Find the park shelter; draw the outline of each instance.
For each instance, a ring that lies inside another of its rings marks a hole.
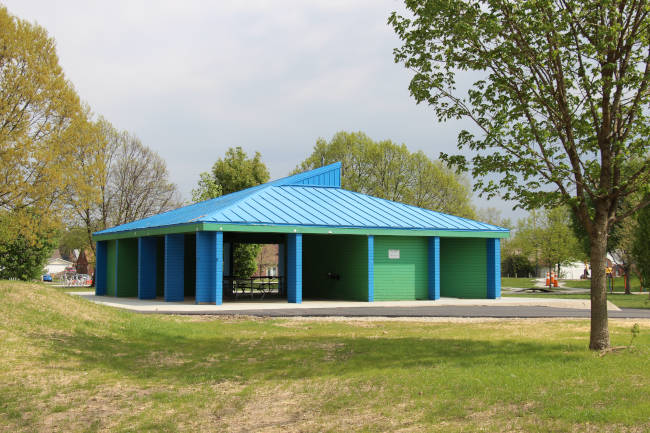
[[[441,296],[467,298],[500,298],[500,239],[510,236],[505,228],[341,189],[341,163],[336,163],[299,174],[97,232],[93,236],[96,241],[96,295],[148,298],[164,297],[165,301],[181,301],[194,298],[197,303],[222,303],[225,277],[232,273],[232,244],[237,243],[271,243],[280,245],[280,273],[288,302],[300,303],[304,297],[363,301],[437,299]]]

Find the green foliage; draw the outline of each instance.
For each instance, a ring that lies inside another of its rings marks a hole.
[[[46,261],[58,243],[58,232],[57,228],[42,221],[43,217],[36,212],[30,209],[27,216],[18,216],[14,213],[4,211],[0,213],[0,279],[18,279],[22,280],[39,279]],[[30,236],[25,236],[22,231],[17,229],[17,225],[22,225],[26,221],[31,222]]]
[[[219,197],[223,194],[221,184],[220,186],[210,173],[204,172],[200,173],[200,177],[197,188],[192,190],[191,194],[193,203],[200,202]]]
[[[569,207],[589,235],[592,273],[592,329],[590,345],[595,351],[609,347],[604,266],[608,234],[612,225],[650,204],[650,160],[648,156],[650,129],[650,38],[648,32],[650,18],[647,3],[622,0],[523,0],[406,0],[407,14],[392,13],[388,20],[403,44],[393,52],[395,61],[403,63],[413,74],[409,89],[416,102],[430,105],[440,121],[465,118],[477,127],[458,134],[458,148],[465,152],[455,155],[441,154],[441,159],[463,170],[470,170],[475,180],[474,189],[490,197],[499,194],[527,209]],[[623,199],[632,200],[628,210],[621,212],[618,205]]]
[[[336,162],[342,162],[342,187],[354,191],[438,211],[471,218],[475,218],[475,211],[471,203],[471,191],[466,179],[458,176],[439,161],[432,161],[422,152],[411,153],[404,144],[398,145],[389,140],[375,142],[364,133],[337,132],[329,142],[323,139],[318,139],[312,153],[300,164],[294,172],[302,172]]]
[[[515,235],[511,241],[511,248],[516,251],[531,259],[536,266],[544,265],[550,268],[573,261],[586,259],[581,246],[570,225],[570,213],[562,207],[553,209],[546,209],[542,212],[533,210],[528,217],[519,221]]]
[[[227,149],[226,156],[216,161],[212,169],[212,173],[214,184],[221,186],[222,194],[228,194],[258,185],[267,182],[270,177],[267,167],[262,161],[260,152],[256,152],[252,158],[248,157],[241,147],[236,147]],[[200,180],[208,182],[208,177],[202,176]],[[209,182],[207,186],[213,186]]]
[[[88,240],[86,229],[82,227],[74,227],[62,231],[60,234],[60,238],[58,246],[59,250],[63,256],[71,256],[73,251],[85,249],[89,247],[89,238]]]
[[[637,216],[637,224],[633,240],[632,253],[635,258],[635,262],[641,278],[641,286],[647,289],[650,288],[650,208],[645,208],[640,211]]]
[[[258,185],[267,182],[270,176],[265,164],[261,160],[261,155],[258,151],[251,159],[240,147],[228,149],[224,157],[217,160],[213,166],[211,173],[201,173],[197,188],[192,190],[192,198],[194,202],[204,201]],[[233,244],[233,275],[237,277],[248,278],[255,274],[257,270],[257,257],[261,250],[261,246],[257,244]]]
[[[235,244],[233,251],[233,272],[234,276],[242,278],[249,278],[255,274],[257,270],[257,258],[262,248],[262,246],[258,244]]]
[[[535,266],[532,264],[527,256],[520,254],[514,254],[505,258],[502,263],[502,274],[505,275],[515,277],[515,278],[520,277],[524,278],[536,274]]]

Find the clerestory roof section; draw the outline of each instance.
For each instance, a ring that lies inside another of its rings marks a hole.
[[[502,235],[509,233],[508,229],[468,219],[416,207],[346,190],[341,188],[341,163],[336,163],[213,199],[187,206],[95,233],[97,236],[122,233],[137,230],[158,228],[197,223],[212,223],[226,225],[244,226],[311,227],[351,229],[434,230],[440,231],[489,232]]]

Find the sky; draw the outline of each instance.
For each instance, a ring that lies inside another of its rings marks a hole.
[[[250,154],[260,151],[273,179],[285,176],[310,154],[318,137],[329,139],[338,131],[362,131],[375,140],[389,139],[406,144],[411,151],[421,150],[434,159],[442,152],[455,153],[457,132],[472,125],[462,121],[438,123],[431,108],[417,105],[408,92],[410,74],[401,64],[394,64],[392,50],[400,44],[386,20],[393,10],[403,11],[403,4],[396,0],[228,1],[60,0],[0,0],[12,14],[43,26],[56,41],[61,66],[83,100],[89,104],[94,113],[106,117],[116,128],[131,132],[166,159],[171,178],[187,200],[201,173],[208,170],[229,147],[240,146]],[[513,203],[475,198],[476,207],[497,207],[504,216],[516,219],[525,213],[512,210]]]

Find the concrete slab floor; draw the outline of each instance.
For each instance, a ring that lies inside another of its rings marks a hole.
[[[438,300],[398,301],[378,301],[372,302],[325,300],[305,300],[300,304],[289,303],[285,300],[241,300],[225,301],[222,305],[206,304],[195,304],[193,298],[182,302],[166,302],[161,298],[153,300],[142,300],[135,298],[120,298],[108,296],[95,296],[94,292],[82,291],[66,292],[71,295],[79,296],[91,302],[118,308],[141,312],[169,313],[190,312],[195,314],[217,312],[255,310],[305,309],[383,307],[425,307],[468,306],[506,307],[513,306],[567,308],[585,310],[590,310],[590,301],[585,299],[550,299],[515,297],[511,298],[507,297],[496,299],[472,299],[442,298]],[[617,306],[608,301],[608,311],[621,311]]]

